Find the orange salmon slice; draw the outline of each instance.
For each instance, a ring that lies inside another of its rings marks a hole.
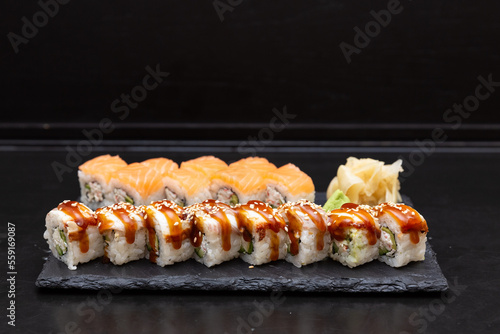
[[[266,180],[270,180],[275,182],[286,186],[292,195],[296,195],[304,193],[309,193],[314,192],[315,188],[312,180],[307,174],[302,171],[296,166],[290,163],[279,168],[274,171],[270,172],[265,176]]]
[[[159,158],[155,158],[146,160],[141,163],[159,172],[162,176],[166,176],[170,172],[178,169],[178,164],[176,163],[172,160],[165,158],[161,157]]]
[[[128,185],[137,191],[144,198],[160,190],[163,186],[162,177],[160,173],[154,169],[147,166],[141,163],[133,163],[121,169],[120,169],[115,172],[113,178],[116,179],[124,184]]]
[[[203,173],[207,176],[210,177],[217,172],[224,169],[229,166],[222,160],[216,157],[212,156],[203,156],[198,158],[183,162],[181,164],[180,169],[188,169]]]
[[[127,166],[127,163],[117,155],[113,156],[108,154],[106,155],[102,155],[92,159],[79,166],[79,169],[86,174],[91,175],[96,175],[96,174],[104,176],[105,179],[108,184],[115,171]]]

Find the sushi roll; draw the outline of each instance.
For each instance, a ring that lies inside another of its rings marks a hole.
[[[245,203],[251,200],[263,200],[265,192],[264,181],[263,177],[257,172],[247,167],[233,166],[220,171],[214,174],[211,181],[210,190],[212,198],[229,205],[235,205],[239,203]]]
[[[253,265],[258,265],[280,259],[284,259],[287,253],[287,241],[286,224],[282,217],[278,215],[274,209],[266,203],[259,201],[249,201],[248,203],[239,205],[235,208],[237,213],[239,229],[242,235],[242,245],[240,251],[240,258]]]
[[[182,169],[193,170],[204,174],[210,178],[214,174],[219,171],[228,167],[228,165],[222,160],[216,157],[212,156],[203,156],[198,158],[182,162],[180,168]]]
[[[374,216],[378,218],[381,230],[379,256],[379,260],[393,267],[400,267],[405,265],[412,261],[423,261],[425,257],[426,244],[428,228],[426,221],[423,216],[414,209],[406,205],[389,202],[373,207]]]
[[[211,198],[210,187],[210,179],[203,173],[183,168],[172,171],[163,177],[163,181],[164,191],[163,198],[174,202],[178,205],[183,207],[204,201]]]
[[[277,207],[286,202],[292,202],[304,199],[314,203],[315,195],[315,188],[312,179],[293,164],[287,164],[275,170],[268,172],[265,177],[266,189],[264,201],[274,207]]]
[[[58,259],[66,264],[70,270],[75,270],[78,264],[88,262],[104,255],[102,238],[99,232],[98,223],[92,210],[83,204],[78,202],[66,200],[48,213],[46,217],[46,230],[44,233],[44,237],[47,241],[52,254]]]
[[[332,246],[330,250],[330,257],[334,260],[342,264],[351,268],[364,264],[378,258],[379,252],[379,244],[378,240],[381,234],[380,229],[376,220],[369,211],[372,207],[364,206],[359,206],[356,204],[348,203],[343,205],[340,209],[333,210],[328,213],[329,222],[327,223],[329,231],[332,237]]]
[[[128,166],[115,171],[111,179],[108,195],[108,198],[112,199],[114,203],[126,202],[135,205],[141,205],[148,204],[153,201],[159,200],[164,198],[164,193],[162,177],[160,173],[154,169],[140,163],[133,163]]]
[[[327,233],[327,217],[324,210],[319,206],[306,200],[300,200],[296,202],[289,202],[282,205],[278,208],[278,212],[284,219],[287,225],[287,231],[289,239],[288,250],[285,260],[298,267],[323,260],[328,256],[328,252],[331,245],[331,238],[330,233]]]
[[[104,251],[105,261],[109,261],[116,265],[121,265],[131,261],[138,260],[145,257],[146,253],[146,239],[145,212],[142,207],[136,207],[128,203],[120,203],[97,209],[95,213],[99,224],[99,229],[104,241]]]
[[[247,158],[241,159],[231,164],[230,163],[230,167],[244,167],[252,169],[262,175],[264,175],[268,172],[270,172],[276,170],[277,168],[274,164],[270,163],[267,159],[260,157],[249,157]]]
[[[187,260],[193,256],[194,248],[191,244],[190,238],[192,229],[190,220],[184,219],[184,213],[182,208],[171,201],[165,200],[161,200],[144,207],[146,211],[147,215],[146,223],[148,231],[148,248],[149,252],[148,257],[151,262],[163,267],[164,266]]]
[[[127,163],[118,156],[112,156],[108,155],[103,155],[90,160],[79,166],[78,176],[79,180],[81,201],[90,208],[95,210],[99,207],[108,205],[113,203],[113,198],[108,198],[109,194],[109,183],[114,172],[117,170],[127,166]]]
[[[142,162],[141,163],[149,167],[154,169],[160,173],[163,176],[167,175],[168,173],[177,169],[178,169],[178,164],[171,160],[166,158],[152,158],[154,159],[149,159]]]
[[[208,200],[191,206],[186,209],[188,219],[192,222],[191,242],[194,248],[193,258],[208,267],[210,267],[238,257],[242,242],[238,226],[237,217],[235,212],[230,206],[215,200]]]

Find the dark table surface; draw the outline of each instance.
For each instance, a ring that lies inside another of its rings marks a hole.
[[[451,290],[442,294],[403,293],[395,294],[277,293],[138,291],[87,291],[40,289],[35,286],[35,281],[42,268],[48,247],[43,237],[45,214],[63,200],[78,198],[78,185],[75,166],[82,154],[69,155],[64,142],[19,144],[7,142],[0,146],[0,172],[2,176],[2,200],[0,240],[0,261],[3,278],[0,283],[2,317],[1,326],[6,332],[39,333],[288,333],[368,332],[373,333],[441,333],[500,332],[500,268],[498,203],[500,148],[495,145],[464,147],[451,145],[427,152],[412,146],[361,146],[356,143],[275,143],[258,153],[276,164],[295,163],[312,177],[318,191],[324,191],[339,166],[348,156],[369,157],[391,162],[400,156],[413,163],[414,170],[406,174],[401,190],[413,200],[415,208],[425,216],[430,228],[430,241]],[[152,157],[167,156],[178,162],[202,155],[213,154],[229,162],[242,158],[236,148],[239,143],[222,143],[116,142],[92,148],[93,152],[82,159],[105,153],[120,154],[128,163]],[[15,225],[16,255],[15,298],[9,298],[7,255],[8,222]],[[8,306],[11,300],[15,301],[15,327],[7,325]],[[60,182],[52,166],[55,162],[68,166]]]

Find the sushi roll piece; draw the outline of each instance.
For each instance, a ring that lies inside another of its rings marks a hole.
[[[300,200],[296,202],[289,202],[282,205],[278,208],[278,212],[284,219],[287,225],[287,231],[289,239],[288,248],[288,253],[284,259],[297,267],[310,264],[325,259],[328,255],[329,248],[331,247],[331,237],[327,230],[327,223],[328,219],[324,210],[319,206],[306,200]]]
[[[183,168],[172,171],[163,177],[163,181],[164,191],[163,198],[172,201],[182,207],[202,202],[207,199],[211,199],[210,186],[210,179],[203,173]]]
[[[214,174],[219,171],[227,168],[228,166],[224,161],[216,157],[212,156],[203,156],[198,158],[182,162],[180,168],[182,169],[193,170],[204,174],[210,178]]]
[[[127,166],[127,163],[118,156],[103,155],[90,160],[79,166],[78,175],[79,180],[81,201],[90,208],[94,210],[99,207],[108,205],[113,203],[113,199],[107,197],[109,194],[109,183],[114,172],[117,170]]]
[[[128,203],[118,203],[110,206],[97,209],[95,213],[99,224],[99,231],[103,237],[104,245],[104,259],[116,265],[121,265],[126,263],[144,258],[146,254],[146,239],[145,212],[142,207],[136,207]]]
[[[211,181],[210,190],[212,198],[226,204],[233,205],[240,203],[245,203],[251,200],[258,200],[263,201],[265,193],[264,179],[260,174],[252,169],[245,167],[233,166],[220,171],[214,174]]]
[[[160,173],[154,169],[140,163],[133,163],[114,172],[110,182],[109,192],[107,196],[115,203],[127,202],[127,203],[135,205],[141,205],[148,204],[153,201],[159,200],[164,198],[164,193],[162,177]]]
[[[238,257],[242,242],[238,226],[236,213],[230,206],[215,200],[208,200],[191,206],[186,209],[188,219],[191,221],[193,227],[190,239],[194,249],[193,258],[208,267],[210,267]]]
[[[244,261],[253,265],[258,265],[272,261],[284,259],[287,253],[287,243],[288,237],[286,231],[286,224],[282,217],[272,207],[265,203],[260,201],[249,201],[248,203],[237,205],[235,209],[237,213],[239,229],[242,235],[242,243],[240,251],[240,258]]]
[[[423,216],[414,209],[406,205],[389,202],[373,207],[374,216],[378,218],[381,230],[379,256],[379,260],[393,267],[400,267],[406,265],[412,261],[423,261],[425,257],[426,244],[428,228],[426,221]]]
[[[147,256],[151,262],[161,266],[171,265],[175,263],[184,261],[192,257],[194,252],[194,248],[191,244],[190,238],[192,228],[190,220],[184,219],[184,213],[182,208],[171,201],[165,200],[161,200],[144,207],[146,211],[147,215],[146,223],[148,232],[148,247],[149,253]]]
[[[52,254],[58,259],[66,264],[70,270],[76,270],[78,263],[85,263],[102,256],[104,254],[103,247],[103,240],[99,232],[98,223],[92,210],[83,204],[78,202],[66,200],[48,213],[46,217],[46,230],[44,233],[44,237],[47,241]]]
[[[160,157],[161,158],[155,158],[146,160],[142,162],[141,163],[149,167],[154,169],[159,172],[162,176],[164,176],[168,175],[168,173],[178,169],[178,164],[173,161],[169,159]]]
[[[289,163],[273,171],[268,172],[265,177],[266,189],[264,201],[274,207],[277,207],[286,202],[293,202],[304,199],[314,203],[315,197],[315,188],[312,179],[293,164]]]
[[[230,164],[230,167],[244,167],[252,169],[256,171],[262,175],[264,175],[269,172],[274,171],[278,168],[277,167],[266,159],[261,157],[250,157],[242,159],[241,159],[237,161]]]
[[[345,266],[352,268],[371,261],[378,258],[379,254],[379,240],[381,232],[377,221],[370,212],[371,207],[367,206],[362,206],[352,203],[348,203],[343,205],[340,209],[333,210],[328,213],[329,222],[327,223],[329,231],[332,237],[332,246],[330,250],[330,257],[334,260],[339,262]]]

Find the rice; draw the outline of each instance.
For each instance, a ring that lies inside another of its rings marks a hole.
[[[306,192],[293,195],[289,190],[287,185],[282,184],[272,181],[268,181],[266,191],[266,196],[265,201],[274,205],[283,203],[288,202],[294,202],[299,200],[304,199],[313,203],[315,199],[315,191],[307,193]]]
[[[103,241],[97,225],[89,225],[84,229],[77,225],[72,217],[58,209],[63,203],[70,202],[65,200],[59,207],[52,210],[46,215],[46,229],[44,233],[44,237],[47,241],[52,254],[58,259],[66,264],[70,270],[76,270],[78,263],[86,263],[103,255]],[[86,209],[89,210],[89,214],[93,214],[90,209],[79,203],[75,207],[83,206],[82,210]]]
[[[181,207],[170,201],[165,200],[152,203],[145,208],[147,215],[146,223],[148,230],[148,247],[150,250],[146,257],[151,261],[162,267],[186,260],[192,257],[194,250],[190,240],[191,224],[190,220],[181,218],[183,211]],[[173,218],[164,210],[173,210],[169,212],[176,215],[173,217],[176,221],[169,221]],[[170,224],[173,224],[173,232],[170,228]]]
[[[134,242],[132,244],[128,243],[124,233],[120,231],[111,230],[107,231],[103,234],[105,251],[105,255],[114,265],[121,265],[136,260],[144,258],[146,254],[146,234],[144,229],[136,231]]]
[[[403,233],[399,224],[390,215],[386,214],[379,217],[379,222],[381,227],[387,227],[394,235],[397,247],[397,250],[392,255],[383,255],[379,256],[379,260],[393,267],[399,267],[407,265],[410,261],[425,261],[426,239],[427,241],[426,233],[418,232],[419,241],[416,245],[411,241],[411,237],[409,233]],[[387,233],[382,230],[382,234]]]
[[[215,233],[207,233],[203,234],[203,239],[201,245],[195,251],[193,255],[194,259],[208,267],[220,264],[220,263],[234,259],[238,257],[241,246],[241,240],[238,232],[233,231],[230,235],[231,248],[227,251],[223,250],[221,243],[221,238],[219,234]]]
[[[320,232],[316,229],[312,228],[303,231],[300,237],[299,250],[297,255],[292,255],[291,253],[287,253],[285,260],[293,264],[294,266],[299,267],[323,260],[328,256],[328,252],[331,244],[331,237],[329,233],[325,233],[323,237],[323,241],[324,247],[320,250],[317,249],[317,234]]]
[[[285,259],[287,261],[298,267],[323,260],[327,257],[332,242],[330,233],[328,233],[326,223],[328,219],[324,211],[320,206],[305,200],[301,200],[294,203],[287,203],[283,205],[278,209],[287,224],[289,239],[288,244],[290,250]],[[310,218],[314,216],[315,222]]]
[[[272,261],[271,256],[273,252],[271,248],[272,243],[272,239],[277,238],[278,255],[276,260],[280,259],[284,259],[287,253],[287,236],[285,231],[281,230],[277,233],[269,229],[266,229],[263,239],[260,239],[259,233],[253,233],[251,242],[242,241],[242,249],[247,250],[241,252],[240,257],[243,261],[253,265],[258,265]],[[249,247],[251,247],[252,251],[249,255],[248,251]]]

